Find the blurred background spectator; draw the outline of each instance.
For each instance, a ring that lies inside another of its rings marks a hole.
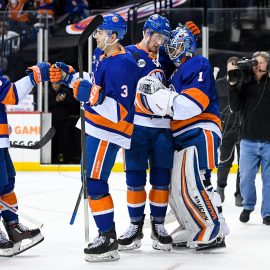
[[[216,81],[216,87],[218,98],[219,98],[220,112],[222,124],[222,142],[220,148],[220,161],[218,166],[217,175],[217,191],[220,195],[222,202],[224,202],[225,198],[225,188],[227,185],[227,179],[235,157],[235,149],[237,152],[237,162],[239,165],[239,156],[240,152],[239,141],[239,133],[238,131],[240,123],[239,120],[239,114],[231,112],[229,105],[229,84],[227,75]],[[235,206],[242,206],[242,197],[240,191],[240,184],[239,167],[237,170],[236,184],[235,201]],[[227,61],[227,72],[234,68],[236,63],[239,59],[236,57],[230,57]]]
[[[34,0],[34,7],[38,9],[37,10],[38,14],[42,15],[46,14],[52,16],[54,16],[55,12],[55,6],[54,4],[55,0]]]
[[[86,0],[65,0],[65,13],[68,13],[69,15],[68,25],[79,21],[88,17],[89,15],[89,13],[88,8],[89,10],[88,1]]]
[[[72,91],[63,85],[57,84],[52,83],[49,87],[49,110],[52,114],[52,124],[56,129],[56,134],[52,140],[52,163],[78,163],[80,158],[80,132],[75,126],[76,121],[79,119],[79,103],[73,98]]]

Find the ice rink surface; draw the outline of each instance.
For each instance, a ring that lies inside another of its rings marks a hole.
[[[19,201],[20,210],[45,224],[42,229],[45,240],[35,247],[15,257],[9,258],[0,258],[0,270],[84,270],[88,269],[99,270],[107,269],[114,270],[136,270],[140,269],[153,270],[181,270],[222,269],[231,270],[236,269],[253,270],[257,269],[261,270],[270,269],[270,226],[263,225],[260,214],[261,194],[261,179],[259,174],[256,180],[258,201],[256,209],[251,215],[250,223],[244,224],[239,221],[239,216],[243,208],[234,206],[235,174],[231,174],[228,181],[225,203],[223,204],[224,214],[231,231],[230,235],[226,239],[227,248],[198,253],[189,249],[180,249],[165,253],[153,249],[150,237],[149,214],[149,207],[146,208],[147,219],[144,228],[144,237],[142,241],[142,247],[138,250],[120,253],[120,260],[115,262],[97,263],[89,263],[84,260],[83,248],[85,247],[83,217],[83,204],[81,204],[74,226],[69,225],[70,218],[81,187],[79,173],[54,172],[31,173],[17,173],[16,193]],[[126,204],[126,190],[125,177],[123,173],[113,173],[110,178],[110,191],[113,197],[115,206],[115,219],[118,236],[123,233],[129,224],[128,214]],[[97,236],[97,230],[90,214],[90,240]],[[176,228],[177,223],[169,221],[166,226],[169,232]],[[22,223],[31,227],[35,226],[21,218]],[[216,174],[213,174],[213,185],[216,186]]]

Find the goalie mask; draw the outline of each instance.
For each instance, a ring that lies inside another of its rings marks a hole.
[[[178,66],[181,64],[184,57],[192,57],[197,48],[197,44],[196,38],[190,30],[186,25],[179,25],[176,29],[172,31],[170,37],[169,41],[165,46],[166,53],[167,53],[176,66]]]

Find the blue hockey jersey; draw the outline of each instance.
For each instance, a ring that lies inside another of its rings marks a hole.
[[[208,60],[201,55],[197,55],[189,59],[178,68],[171,77],[169,81],[171,88],[181,95],[179,95],[174,99],[173,106],[174,114],[171,123],[171,128],[174,136],[177,136],[191,129],[198,127],[215,132],[219,136],[221,137],[221,122],[219,116],[219,107],[217,93],[216,95],[215,83],[211,66]]]
[[[14,83],[10,82],[9,80],[2,76],[0,76],[0,148],[6,148],[10,146],[9,139],[9,131],[7,115],[5,105],[12,105],[17,104],[21,100],[32,90],[33,86],[31,82],[29,77],[27,76]]]
[[[160,48],[159,59],[157,59],[157,54],[143,50],[138,44],[136,45],[132,45],[125,47],[133,56],[137,63],[138,68],[139,72],[139,79],[145,76],[149,75],[154,77],[158,79],[166,86],[167,77],[168,79],[170,75],[172,70],[172,62],[170,61],[163,48]],[[160,128],[170,128],[170,117],[162,117],[154,115],[146,108],[142,111],[143,106],[140,107],[136,105],[136,109],[134,121],[134,124],[142,126]],[[136,101],[139,102],[139,100]]]
[[[101,87],[105,92],[106,97],[104,101],[101,105],[93,106],[92,107],[88,104],[84,105],[86,124],[86,133],[90,135],[116,144],[124,148],[130,148],[130,142],[134,127],[133,124],[135,109],[134,103],[136,90],[136,84],[138,80],[138,71],[136,63],[131,54],[121,47],[121,51],[113,54],[112,56],[106,57],[99,49],[95,49],[94,56],[92,82],[99,87]]]

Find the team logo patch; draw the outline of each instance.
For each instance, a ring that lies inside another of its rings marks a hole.
[[[137,65],[141,68],[145,67],[146,65],[146,61],[143,59],[139,59],[137,63]]]
[[[158,19],[158,15],[156,14],[152,16],[153,21],[154,20]]]
[[[119,20],[119,18],[115,16],[113,16],[112,19],[113,22],[118,22]]]

